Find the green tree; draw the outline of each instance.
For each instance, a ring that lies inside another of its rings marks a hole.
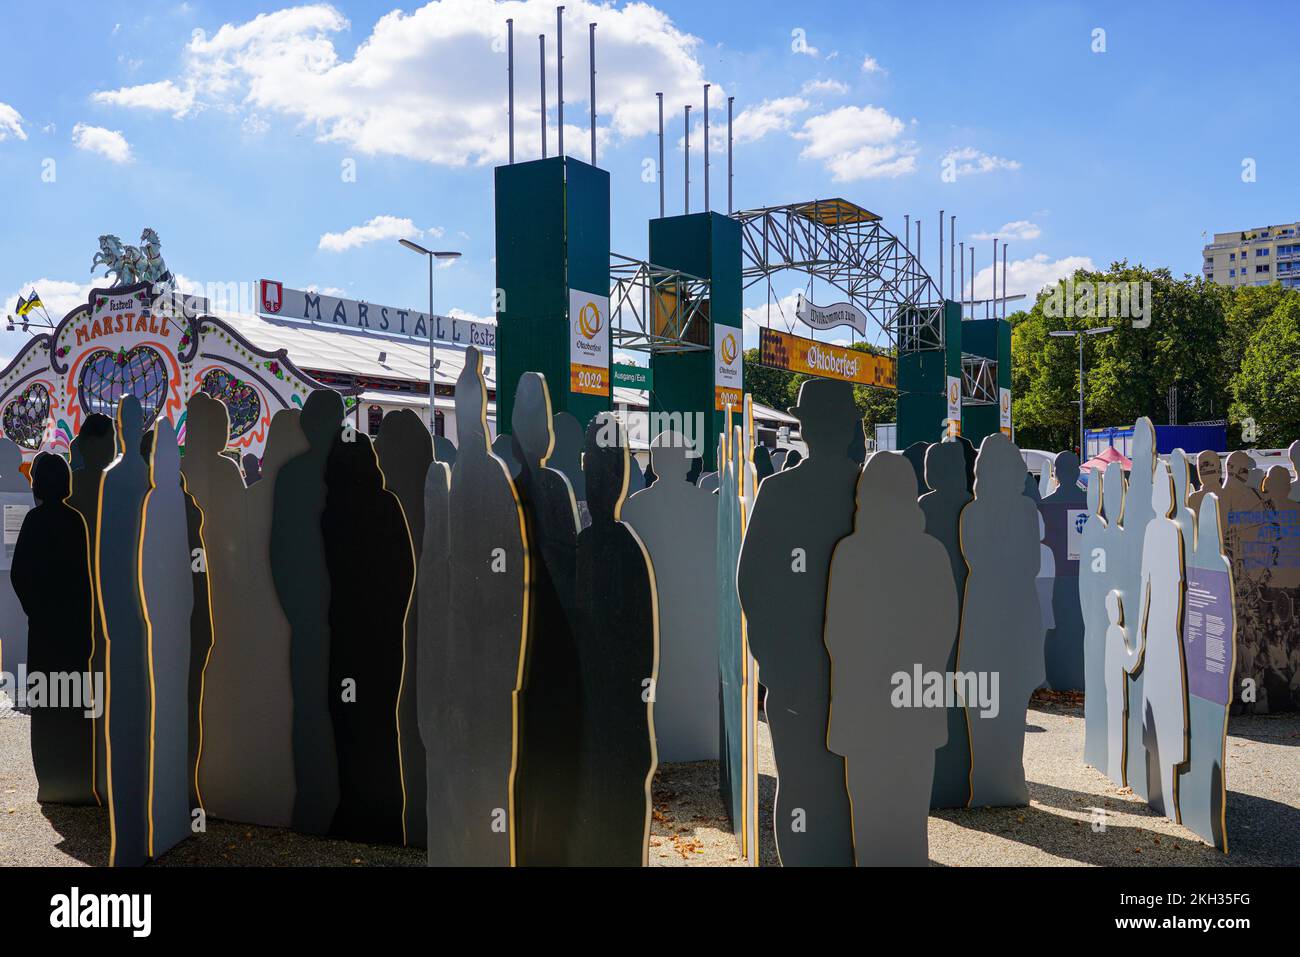
[[[1228,337],[1223,315],[1229,292],[1198,277],[1173,278],[1169,271],[1115,262],[1106,272],[1079,270],[1072,276],[1076,299],[1073,310],[1062,309],[1067,287],[1064,282],[1041,291],[1031,309],[1012,324],[1013,414],[1018,442],[1023,446],[1056,449],[1077,446],[1078,346],[1076,337],[1051,337],[1049,332],[1114,326],[1111,333],[1084,337],[1086,427],[1123,426],[1144,415],[1161,424],[1170,422],[1170,389],[1177,388],[1179,423],[1226,416],[1232,370],[1222,363],[1223,344]],[[1142,291],[1137,302],[1149,306],[1149,325],[1143,325],[1130,300],[1130,316],[1100,315],[1100,301],[1091,306],[1077,298],[1084,289],[1105,289],[1105,284],[1122,284]]]
[[[1258,430],[1257,445],[1261,447],[1283,447],[1300,437],[1300,294],[1293,290],[1287,295],[1277,297],[1276,307],[1258,323],[1247,342],[1239,369],[1232,380],[1233,416],[1236,421],[1248,416],[1255,420]]]

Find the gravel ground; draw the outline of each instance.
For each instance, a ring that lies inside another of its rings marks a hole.
[[[1152,812],[1147,805],[1082,763],[1083,711],[1077,701],[1043,698],[1034,702],[1028,717],[1025,758],[1031,801],[1028,808],[939,811],[929,817],[931,863],[940,866],[1035,865],[1185,866],[1300,865],[1300,715],[1235,717],[1230,724],[1227,775],[1230,855],[1209,848],[1186,829]],[[28,718],[0,708],[0,866],[103,864],[107,858],[107,811],[93,808],[40,807],[35,800],[36,785],[30,759]],[[649,858],[651,866],[745,866],[717,792],[717,762],[663,765],[656,777]],[[163,855],[157,866],[225,865],[416,866],[424,863],[423,851],[315,838],[280,830],[212,820],[207,831]],[[759,759],[760,859],[765,866],[777,863],[770,827],[775,773],[766,723],[759,722]],[[1105,831],[1095,831],[1091,823],[1097,806],[1107,811]]]

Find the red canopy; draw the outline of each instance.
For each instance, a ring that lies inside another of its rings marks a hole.
[[[1083,474],[1089,474],[1094,467],[1103,473],[1109,464],[1118,462],[1126,470],[1131,470],[1132,461],[1112,446],[1107,446],[1100,453],[1081,465],[1080,469]]]

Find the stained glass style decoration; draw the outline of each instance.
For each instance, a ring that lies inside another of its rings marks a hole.
[[[226,369],[210,369],[203,377],[201,391],[223,403],[227,408],[230,421],[230,437],[232,441],[245,434],[255,426],[261,416],[262,404],[257,392],[250,384],[231,375]]]
[[[23,448],[37,451],[41,446],[50,415],[50,397],[47,387],[40,383],[33,383],[6,405],[1,417],[5,436]]]
[[[119,400],[126,394],[134,394],[140,402],[144,416],[144,429],[151,428],[167,397],[168,377],[165,362],[156,350],[147,346],[137,346],[129,350],[121,349],[116,352],[101,349],[87,358],[81,373],[79,387],[82,408],[88,413],[97,412],[114,418]]]

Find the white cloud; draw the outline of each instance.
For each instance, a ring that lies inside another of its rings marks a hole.
[[[484,316],[475,314],[466,310],[458,308],[452,308],[445,313],[451,318],[461,321],[466,321],[494,325],[496,324],[496,317],[493,315]],[[615,361],[621,361],[616,354]]]
[[[1041,228],[1036,224],[1026,220],[1018,220],[1002,225],[997,231],[974,233],[971,238],[975,240],[990,240],[995,238],[1003,240],[1017,240],[1026,241],[1035,239],[1041,236]]]
[[[22,125],[22,117],[16,109],[4,102],[0,102],[0,142],[12,135],[21,140],[26,140],[27,136]]]
[[[888,71],[880,65],[874,57],[867,55],[862,62],[861,69],[863,73],[871,74],[878,73],[886,76]]]
[[[1006,287],[1009,295],[1024,294],[1030,297],[1029,302],[1016,305],[1008,304],[1008,314],[1016,309],[1032,305],[1032,299],[1040,289],[1074,273],[1078,269],[1091,270],[1095,269],[1092,259],[1085,256],[1070,256],[1052,260],[1046,254],[1040,253],[1028,259],[1009,261],[1007,266]],[[992,294],[992,267],[986,267],[978,271],[973,284],[973,294],[976,299],[989,298]],[[998,294],[1002,294],[1003,282],[1002,267],[998,264]],[[971,283],[966,289],[970,293]]]
[[[121,88],[114,91],[99,91],[92,93],[92,101],[101,104],[130,108],[166,111],[178,118],[188,115],[195,106],[195,91],[193,87],[179,88],[171,79],[151,83]]]
[[[152,94],[131,86],[109,94],[118,104],[154,108],[165,98],[190,113],[211,105],[236,112],[283,116],[314,131],[318,141],[337,143],[365,154],[393,155],[448,165],[501,162],[507,153],[505,17],[515,19],[516,156],[526,158],[540,155],[537,34],[547,33],[549,97],[554,105],[555,13],[552,0],[440,0],[407,13],[397,9],[345,39],[351,58],[336,48],[335,37],[354,27],[333,5],[320,3],[298,6],[223,25],[214,34],[197,33],[186,47],[184,66],[178,76],[150,85]],[[706,75],[696,55],[700,40],[678,28],[666,14],[643,2],[616,8],[584,0],[570,0],[565,14],[566,32],[566,142],[585,154],[587,139],[587,22],[597,21],[599,143],[650,133],[657,127],[656,91],[664,91],[666,104],[696,103]],[[715,83],[714,91],[725,103],[725,91]]]
[[[120,131],[109,130],[102,127],[90,126],[84,123],[76,123],[72,133],[72,142],[77,149],[98,154],[116,163],[126,163],[132,159],[130,145]]]
[[[952,165],[957,175],[968,175],[986,173],[998,170],[1019,170],[1022,164],[1018,161],[985,153],[973,147],[950,149],[940,160],[942,166]]]
[[[912,173],[916,168],[917,145],[900,139],[905,129],[905,123],[881,108],[868,105],[863,107],[845,106],[808,119],[794,136],[807,144],[801,152],[802,158],[821,160],[837,182],[844,182],[874,178],[891,178]]]
[[[770,133],[789,131],[796,116],[810,108],[811,104],[803,98],[791,96],[767,100],[736,115],[733,121],[733,138],[736,145],[761,140]],[[710,147],[721,155],[726,149],[726,121],[724,112],[721,117],[715,119],[711,113],[710,138]],[[702,119],[692,124],[691,139],[696,148],[702,148],[703,136],[703,123]],[[677,147],[681,150],[686,139],[678,136]]]
[[[819,94],[842,95],[849,92],[848,84],[832,79],[807,80],[803,85],[800,91],[805,95],[814,95]]]
[[[372,218],[362,225],[352,227],[341,233],[325,233],[320,237],[318,248],[329,252],[341,252],[375,242],[405,238],[414,239],[429,235],[435,237],[442,236],[442,230],[437,228],[426,230],[416,227],[411,219],[394,217],[389,215],[380,215]]]

